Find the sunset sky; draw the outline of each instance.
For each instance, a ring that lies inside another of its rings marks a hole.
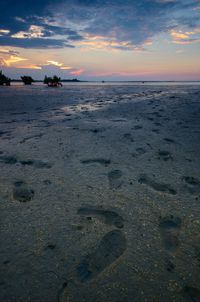
[[[6,75],[12,78],[18,78],[22,75],[30,75],[37,79],[43,79],[45,74],[50,75],[56,74],[64,78],[78,78],[84,80],[200,80],[200,0],[84,0],[66,0],[60,1],[42,0],[28,1],[0,0],[0,67]]]

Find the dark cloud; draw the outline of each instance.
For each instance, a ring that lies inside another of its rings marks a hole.
[[[119,45],[114,47],[120,49],[132,49],[143,46],[146,41],[161,33],[180,26],[195,27],[199,26],[199,12],[194,10],[199,4],[199,0],[98,0],[66,0],[54,1],[50,0],[34,1],[21,0],[17,1],[11,0],[2,0],[0,3],[1,17],[0,24],[2,29],[10,30],[9,36],[0,36],[0,45],[15,46],[29,48],[38,48],[73,47],[69,43],[73,43],[85,39],[90,35],[98,35],[107,37],[109,39],[114,39]],[[30,37],[27,39],[20,39],[12,36],[20,32],[28,33],[32,25],[41,26],[42,37]],[[121,42],[128,42],[127,47],[120,45]]]
[[[54,13],[64,25],[67,19],[75,25],[82,25],[82,35],[84,36],[93,35],[104,36],[119,43],[119,46],[114,46],[114,48],[123,49],[134,49],[138,47],[142,47],[144,43],[153,38],[154,36],[164,32],[169,32],[172,28],[176,28],[179,26],[191,26],[196,27],[200,24],[199,19],[193,9],[199,5],[199,0],[115,0],[95,0],[77,0],[75,1],[65,1],[61,6],[60,11],[58,7],[57,9],[59,13]],[[121,42],[128,42],[126,47],[120,45]]]
[[[27,38],[23,39],[1,36],[0,37],[0,45],[5,46],[12,46],[24,48],[35,48],[39,49],[48,48],[59,48],[68,47],[72,48],[75,46],[68,44],[67,44],[65,40],[54,39],[34,38],[33,39]]]

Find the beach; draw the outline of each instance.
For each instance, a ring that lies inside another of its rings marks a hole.
[[[155,83],[151,84],[97,84],[83,83],[65,85],[61,88],[49,88],[42,85],[0,87],[0,167],[1,275],[0,301],[5,302],[100,302],[104,301],[117,302],[200,301],[200,130],[200,84]]]

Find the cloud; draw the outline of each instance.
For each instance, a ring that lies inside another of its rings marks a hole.
[[[84,38],[74,45],[87,47],[93,49],[106,49],[131,50],[145,50],[148,46],[148,41],[152,41],[155,36],[183,24],[189,26],[197,27],[200,21],[196,14],[194,17],[194,9],[199,6],[199,0],[148,0],[113,0],[108,1],[104,0],[89,1],[78,0],[76,1],[65,1],[54,10],[53,14],[55,19],[60,26],[69,26],[73,29],[79,30]],[[103,36],[105,39],[98,39],[94,42],[93,36]]]
[[[22,61],[26,60],[26,58],[20,57],[18,52],[14,50],[5,48],[0,48],[0,66],[8,67],[12,66],[12,65]]]
[[[60,69],[63,70],[69,70],[74,69],[70,66],[61,66]]]
[[[62,70],[67,70],[74,69],[70,66],[65,66],[64,63],[58,62],[59,61],[48,60],[47,63],[39,65],[42,66],[47,66],[51,65],[52,67],[52,65],[57,67],[61,69]]]
[[[0,48],[0,54],[7,55],[17,55],[20,53],[18,51],[10,49]]]
[[[18,38],[22,39],[31,38],[29,39],[34,38],[40,38],[44,36],[43,30],[45,29],[42,26],[32,25],[29,28],[29,30],[27,32],[23,31],[18,32],[10,36],[13,38]]]
[[[14,0],[7,0],[6,2],[1,0],[0,4],[1,18],[0,41],[0,45],[7,46],[19,47],[28,48],[57,48],[74,47],[70,41],[78,41],[82,39],[82,36],[76,31],[69,28],[65,28],[62,26],[58,26],[52,25],[53,20],[54,22],[50,8],[54,7],[54,1],[50,0],[36,1],[29,1],[21,0],[17,2],[17,6]]]
[[[71,70],[70,74],[76,76],[77,76],[81,75],[84,71],[84,69],[80,69],[72,71]]]
[[[147,49],[149,41],[153,41],[153,38],[161,33],[185,26],[189,29],[200,27],[199,8],[199,0],[103,0],[61,0],[55,1],[51,0],[35,1],[20,0],[16,6],[14,0],[1,1],[0,8],[2,15],[1,28],[4,32],[0,32],[0,45],[21,47],[26,48],[62,48],[79,46],[92,49],[123,50],[135,51]],[[103,39],[98,39],[94,42],[93,36],[103,36]]]
[[[82,41],[76,43],[76,45],[82,48],[90,50],[104,50],[111,51],[128,50],[141,51],[145,51],[145,50],[144,46],[142,46],[132,45],[132,43],[128,41],[119,41],[115,38],[108,38],[105,36],[99,36],[88,34],[90,35],[86,35],[85,39]],[[144,41],[143,45],[147,45],[152,43],[149,41]]]
[[[67,71],[69,75],[77,75],[75,76],[81,75],[84,71],[83,69],[77,68],[70,66],[65,65],[64,63],[52,60],[47,60],[46,62],[39,64],[34,64],[30,63],[28,59],[23,57],[20,57],[18,53],[11,50],[5,49],[0,49],[0,54],[4,55],[2,56],[4,57],[0,57],[0,66],[2,66],[8,68],[13,67],[17,69],[23,69],[38,70],[42,70],[48,73],[48,72],[52,72],[52,70],[59,72],[60,71]],[[24,61],[27,61],[26,64],[20,64]]]
[[[185,45],[189,44],[196,43],[200,42],[200,28],[198,28],[192,31],[186,31],[184,32],[180,30],[179,31],[173,30],[171,30],[170,35],[171,33],[172,41],[173,43],[178,44]]]
[[[0,36],[5,35],[10,33],[10,30],[4,29],[0,29]]]
[[[44,38],[46,39],[38,38],[31,39],[29,38],[17,38],[0,36],[0,45],[3,46],[9,46],[25,48],[34,48],[38,49],[53,48],[65,48],[63,47],[73,48],[74,46],[70,44],[67,43],[67,41],[60,39],[52,39]]]
[[[29,65],[21,65],[16,68],[21,69],[29,69],[34,70],[32,69],[37,70],[41,70],[42,68],[42,67],[37,65],[31,64]]]
[[[0,65],[4,66],[9,67],[14,64],[19,62],[27,60],[26,58],[18,57],[20,56],[10,55],[12,56],[8,56],[10,57],[6,59],[7,58],[0,58],[1,61],[0,62],[1,62]]]

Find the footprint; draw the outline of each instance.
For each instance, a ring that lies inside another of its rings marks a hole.
[[[169,143],[175,143],[175,141],[173,139],[169,138],[163,138],[163,140]]]
[[[111,160],[107,159],[99,158],[95,158],[97,159],[93,159],[81,160],[81,163],[84,164],[99,163],[99,164],[107,166],[108,165],[111,163]]]
[[[154,190],[160,192],[173,195],[176,195],[176,191],[168,184],[160,183],[158,183],[147,176],[146,175],[142,175],[139,179],[138,181],[140,184],[144,184],[150,187]]]
[[[143,148],[136,148],[136,151],[138,155],[141,155],[146,153],[147,151]]]
[[[103,128],[97,128],[93,129],[89,129],[89,131],[95,134],[98,133],[104,132],[106,130]]]
[[[175,252],[179,244],[179,235],[182,221],[181,220],[179,217],[174,217],[172,214],[171,216],[165,217],[160,220],[159,226],[161,234],[165,247],[166,250],[170,252]]]
[[[173,160],[173,158],[170,152],[168,151],[163,150],[159,150],[158,152],[158,156],[160,156],[157,158],[164,160],[164,161]]]
[[[134,142],[134,140],[131,134],[130,133],[126,133],[123,135],[124,137],[125,138],[129,141],[132,142]]]
[[[43,182],[45,185],[49,185],[53,182],[50,181],[52,180],[47,179],[43,180]]]
[[[132,153],[131,156],[135,158],[140,156],[146,153],[147,152],[146,149],[145,149],[141,147],[135,149],[136,151],[136,153]]]
[[[141,125],[136,125],[132,128],[135,130],[138,130],[143,128],[143,126]]]
[[[98,276],[99,274],[107,268],[115,261],[125,252],[126,248],[126,239],[123,234],[120,230],[113,230],[105,235],[100,242],[98,247],[94,251],[89,254],[81,261],[76,270],[78,279],[81,282],[86,282],[91,280]]]
[[[121,188],[122,183],[121,179],[122,175],[123,175],[121,170],[113,170],[109,172],[108,173],[108,177],[110,188],[115,189],[119,188],[120,186]]]
[[[157,134],[161,133],[160,132],[160,130],[158,129],[152,129],[152,133],[153,132]]]
[[[14,183],[15,187],[13,190],[13,198],[18,201],[22,202],[26,202],[32,200],[34,196],[34,190],[27,187],[26,188],[26,184],[22,181],[18,181]]]
[[[184,291],[187,295],[188,296],[189,296],[192,302],[200,302],[200,290],[196,288],[188,286],[186,286],[184,287]]]
[[[6,164],[16,164],[18,160],[17,159],[15,156],[0,156],[0,162],[2,162]]]
[[[56,248],[56,244],[51,243],[49,244],[43,249],[48,250],[49,249],[50,250],[54,250]]]
[[[200,191],[200,181],[197,179],[193,177],[188,176],[184,176],[183,178],[182,176],[182,180],[185,182],[187,190],[190,191],[188,192],[192,194],[199,193]]]
[[[20,163],[20,164],[25,166],[27,165],[29,166],[33,166],[37,168],[50,168],[53,166],[50,163],[41,161],[39,160],[23,160],[19,161],[15,156],[0,156],[0,162],[2,162],[6,164],[13,164]]]
[[[123,222],[123,218],[118,214],[116,212],[108,210],[105,210],[93,207],[81,207],[83,208],[79,208],[77,212],[79,215],[88,216],[93,216],[106,224],[115,226],[118,228],[123,228],[124,224]]]
[[[50,163],[41,161],[39,160],[33,161],[35,160],[24,160],[19,162],[23,165],[25,165],[32,166],[36,168],[48,168],[48,169],[52,167],[52,165]]]
[[[168,272],[173,272],[175,268],[175,266],[173,262],[169,259],[167,259],[165,260],[166,264],[166,268]]]
[[[41,133],[27,137],[23,138],[20,142],[20,144],[24,143],[29,140],[36,138],[40,138],[45,134],[42,133]]]

